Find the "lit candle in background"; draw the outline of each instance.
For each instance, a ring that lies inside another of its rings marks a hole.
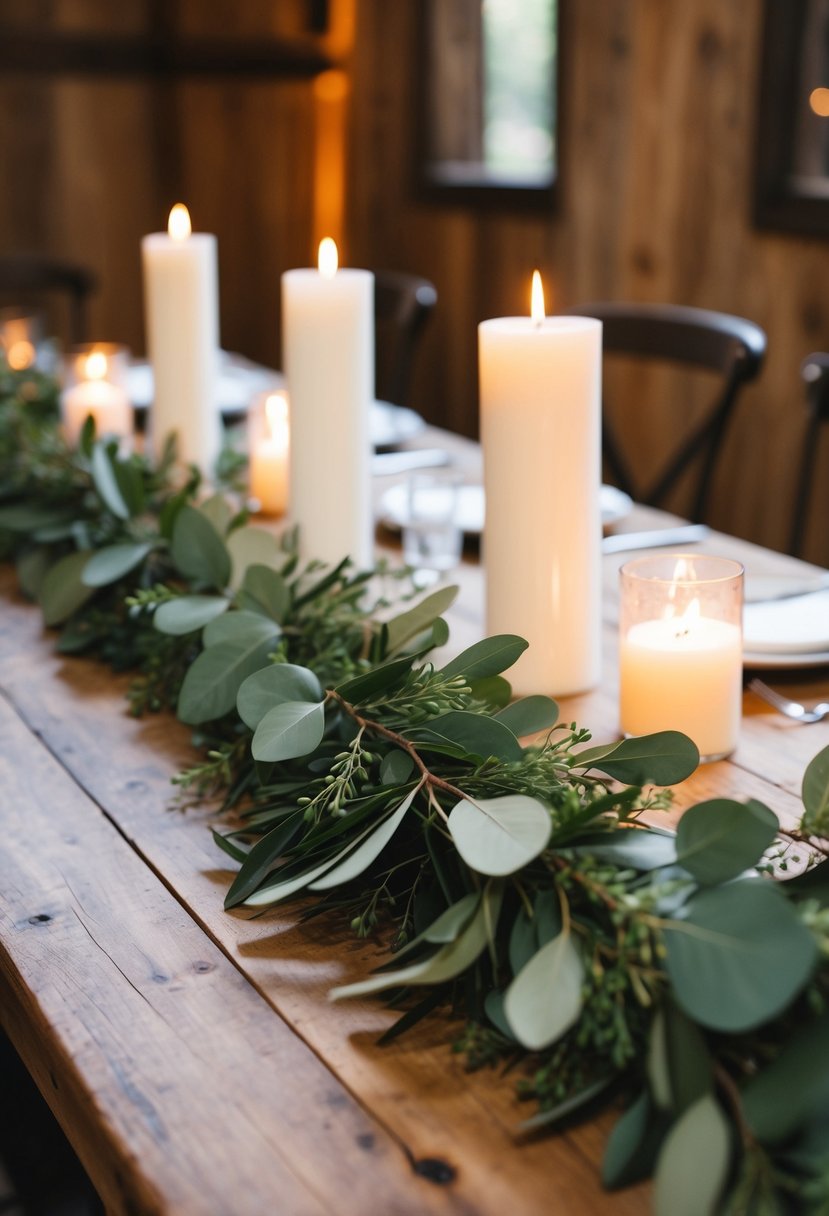
[[[742,641],[741,636],[742,566],[728,559],[661,556],[629,562],[621,570],[622,587],[620,638],[620,722],[624,734],[639,735],[662,730],[679,730],[691,737],[705,760],[719,758],[733,751],[738,741],[742,694]]]
[[[276,516],[284,514],[288,506],[288,477],[289,443],[288,401],[284,392],[265,393],[252,404],[249,419],[249,488],[251,496],[259,503],[258,509],[266,514]]]
[[[210,476],[221,446],[221,427],[217,398],[219,359],[219,312],[217,246],[215,235],[191,232],[190,216],[183,204],[176,204],[170,214],[167,233],[150,234],[142,239],[147,347],[154,378],[154,392],[150,418],[150,431],[153,451],[157,459],[170,432],[178,435],[178,454],[182,461],[196,464],[206,476]]]
[[[37,348],[43,337],[41,317],[36,314],[19,312],[14,308],[0,309],[0,351],[12,371],[23,371],[35,366],[37,355]]]
[[[282,275],[283,358],[291,412],[290,484],[292,520],[299,526],[299,545],[304,556],[335,564],[348,555],[362,569],[371,564],[373,554],[370,467],[371,445],[369,423],[374,380],[373,275],[365,270],[338,269],[336,245],[327,239],[320,244],[318,269],[293,269]]]
[[[75,351],[70,355],[67,367],[67,387],[61,395],[61,404],[65,435],[70,446],[77,445],[81,430],[87,418],[91,416],[95,423],[97,437],[110,436],[129,438],[133,432],[133,412],[124,383],[128,354],[125,348],[112,344],[100,344]]]
[[[535,272],[532,296],[532,316],[491,319],[479,325],[480,413],[486,508],[483,554],[485,568],[487,633],[517,633],[531,643],[508,677],[517,695],[537,692],[564,695],[594,687],[600,678],[600,447],[601,325],[596,319],[576,317],[545,318],[540,276]]]

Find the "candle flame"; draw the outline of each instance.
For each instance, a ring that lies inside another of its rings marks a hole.
[[[107,372],[107,359],[105,354],[100,351],[93,351],[87,357],[84,364],[84,375],[87,380],[102,380],[105,376]]]
[[[288,413],[288,405],[286,395],[282,393],[272,393],[265,399],[265,415],[270,438],[275,439],[287,429]]]
[[[320,242],[318,254],[318,268],[322,277],[329,279],[334,277],[338,268],[338,252],[336,244],[333,239],[326,237]]]
[[[11,343],[8,349],[6,357],[10,369],[17,371],[24,370],[32,366],[35,360],[35,349],[32,343],[27,339],[20,339]]]
[[[184,204],[176,203],[171,210],[168,221],[168,234],[174,241],[185,241],[190,237],[192,230],[189,212]]]
[[[699,599],[695,597],[688,605],[681,617],[677,618],[675,622],[675,636],[677,639],[686,637],[694,630],[700,619],[701,613]]]
[[[541,324],[545,317],[545,307],[543,286],[540,273],[537,269],[533,271],[531,294],[531,317],[537,326]]]

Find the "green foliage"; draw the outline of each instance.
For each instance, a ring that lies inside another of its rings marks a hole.
[[[184,799],[216,795],[236,816],[217,843],[239,867],[225,904],[259,910],[302,893],[307,912],[346,915],[356,934],[383,933],[394,951],[376,973],[334,990],[332,999],[385,993],[404,1010],[393,1035],[445,1006],[468,1018],[460,1043],[470,1067],[524,1061],[518,1092],[540,1108],[523,1126],[531,1130],[571,1121],[623,1086],[633,1098],[609,1139],[602,1180],[615,1187],[655,1173],[658,1212],[823,1212],[829,1200],[829,1031],[829,875],[824,861],[787,882],[772,882],[768,858],[789,839],[770,810],[756,801],[709,800],[687,810],[675,835],[640,822],[670,801],[662,786],[685,780],[699,761],[695,746],[676,731],[588,747],[588,731],[559,723],[556,702],[540,695],[513,702],[505,673],[526,646],[512,634],[483,640],[438,668],[429,655],[449,638],[443,616],[457,593],[451,587],[397,606],[372,592],[372,573],[298,563],[294,542],[253,526],[219,494],[198,503],[199,475],[176,481],[172,448],[155,468],[84,431],[77,451],[68,450],[58,431],[55,386],[0,370],[0,542],[66,653],[93,653],[136,676],[129,699],[134,712],[175,706],[203,752],[191,769],[175,778]],[[805,771],[800,844],[829,830],[829,748]]]

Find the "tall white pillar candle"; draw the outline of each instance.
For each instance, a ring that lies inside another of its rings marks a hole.
[[[191,232],[188,210],[179,203],[171,210],[167,233],[150,234],[142,239],[147,347],[154,378],[154,394],[150,420],[153,454],[158,458],[168,435],[174,431],[178,437],[178,456],[183,461],[195,464],[209,477],[220,450],[221,432],[217,395],[219,360],[219,302],[216,236]]]
[[[370,414],[374,377],[373,275],[365,270],[337,269],[336,245],[324,240],[320,247],[320,268],[289,270],[282,277],[283,359],[291,410],[290,481],[291,516],[299,528],[300,549],[304,557],[334,564],[349,555],[358,567],[366,568],[372,561],[372,518],[370,488]]]
[[[480,414],[485,474],[486,518],[484,540],[487,633],[518,633],[530,646],[507,675],[517,695],[540,692],[563,696],[596,686],[600,677],[600,475],[601,323],[595,319],[575,317],[544,318],[540,279],[535,279],[532,317],[487,320],[479,326]]]

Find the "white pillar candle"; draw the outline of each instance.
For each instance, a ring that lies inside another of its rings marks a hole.
[[[175,432],[178,437],[178,456],[183,461],[195,464],[209,477],[220,449],[221,429],[217,398],[219,337],[217,246],[215,235],[191,232],[188,209],[177,203],[170,213],[168,232],[151,234],[142,238],[147,346],[154,377],[154,395],[150,418],[151,445],[157,459],[169,434]]]
[[[125,387],[117,381],[116,369],[119,358],[125,358],[126,354],[112,356],[103,349],[92,348],[87,352],[74,355],[71,370],[76,381],[62,393],[61,403],[64,431],[68,444],[77,446],[83,425],[88,417],[93,417],[97,437],[114,436],[127,439],[133,435],[133,411]]]
[[[534,278],[533,316],[486,320],[479,326],[480,416],[484,456],[486,515],[483,556],[485,565],[487,633],[517,633],[529,642],[529,648],[507,675],[517,696],[538,691],[562,696],[595,687],[600,677],[600,452],[601,324],[596,319],[575,317],[544,318],[540,278]]]
[[[283,392],[266,393],[251,406],[249,460],[249,488],[251,496],[258,504],[258,509],[265,514],[276,516],[284,514],[288,506],[289,425],[287,397]]]
[[[336,245],[327,239],[320,244],[320,269],[296,269],[282,275],[283,359],[291,410],[290,481],[292,518],[299,527],[299,546],[304,557],[334,564],[349,555],[361,569],[371,565],[373,551],[370,482],[370,413],[374,378],[373,275],[365,270],[337,269]]]

